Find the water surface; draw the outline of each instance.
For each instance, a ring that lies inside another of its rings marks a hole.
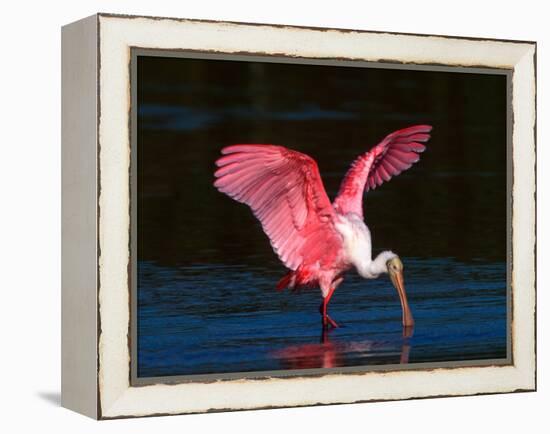
[[[189,267],[168,268],[145,262],[140,264],[139,376],[154,376],[329,367],[464,360],[506,357],[505,287],[501,283],[504,266],[492,264],[464,264],[449,258],[434,260],[404,258],[410,302],[417,323],[412,338],[403,338],[399,299],[388,278],[366,281],[353,274],[336,291],[330,305],[331,316],[341,324],[341,328],[331,330],[323,341],[318,310],[320,295],[316,289],[297,293],[275,291],[273,286],[279,276],[272,269],[242,265],[199,264]]]

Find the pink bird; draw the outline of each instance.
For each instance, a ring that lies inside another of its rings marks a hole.
[[[276,289],[310,287],[320,287],[323,299],[320,309],[323,326],[339,327],[337,323],[328,315],[328,305],[335,290],[343,281],[345,273],[354,268],[364,279],[374,279],[387,272],[398,293],[401,302],[403,327],[412,329],[414,321],[407,299],[403,276],[403,263],[393,251],[383,251],[373,259],[372,252],[371,234],[363,219],[363,194],[406,170],[419,160],[419,154],[425,150],[423,143],[429,140],[432,127],[428,125],[417,125],[391,133],[369,151],[359,156],[353,163],[343,179],[337,196],[332,205],[326,192],[315,160],[307,155],[281,146],[252,144],[238,144],[223,148],[221,157],[215,162],[217,166],[215,187],[237,201],[248,205],[261,223],[274,251],[290,272],[278,282]]]

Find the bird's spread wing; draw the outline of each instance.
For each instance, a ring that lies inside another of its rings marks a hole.
[[[397,175],[411,167],[420,158],[418,154],[424,151],[425,147],[422,143],[429,140],[432,127],[428,125],[418,125],[396,131],[388,135],[377,145],[366,153],[358,157],[353,163],[342,182],[338,195],[334,202],[335,209],[344,214],[351,212],[363,216],[362,204],[363,192],[374,189],[385,181],[389,181],[391,177]]]
[[[305,261],[310,262],[321,259],[328,251],[336,252],[341,245],[341,238],[334,228],[334,211],[323,185],[316,162],[309,156],[280,146],[268,145],[233,145],[222,149],[223,156],[216,161],[218,168],[215,174],[216,180],[214,184],[217,189],[239,202],[247,204],[261,223],[264,231],[269,237],[272,247],[287,268],[294,270]]]

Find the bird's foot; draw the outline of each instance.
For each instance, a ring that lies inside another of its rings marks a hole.
[[[333,328],[338,328],[340,327],[337,322],[336,322],[327,314],[328,315],[324,316],[322,321],[323,323],[323,327],[328,328],[329,326]]]
[[[328,328],[329,326],[333,328],[339,328],[340,326],[328,315],[327,310],[327,304],[326,299],[319,307],[319,311],[321,315],[322,320],[322,324],[324,328]]]

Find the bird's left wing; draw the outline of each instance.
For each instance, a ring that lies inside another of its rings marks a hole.
[[[364,191],[373,189],[409,168],[420,159],[418,154],[424,151],[425,147],[422,143],[429,140],[432,127],[428,125],[418,125],[396,131],[388,135],[377,145],[367,152],[356,159],[346,174],[334,203],[334,208],[343,214],[352,212],[362,216],[363,212],[362,204]]]
[[[334,227],[334,211],[323,185],[316,162],[309,156],[280,146],[268,145],[232,145],[222,149],[223,156],[216,161],[218,168],[215,174],[216,180],[214,184],[217,189],[239,202],[247,204],[261,223],[264,231],[268,236],[275,252],[287,267],[294,270],[304,262],[314,262],[322,259],[326,252],[336,252],[342,243]]]

